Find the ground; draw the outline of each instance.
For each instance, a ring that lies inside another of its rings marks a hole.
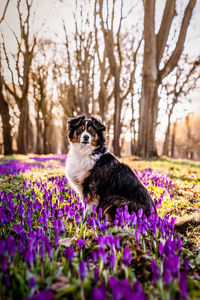
[[[0,294],[3,299],[22,299],[28,297],[32,299],[67,299],[117,299],[198,299],[200,295],[200,184],[200,164],[196,162],[164,158],[152,161],[142,161],[135,157],[120,159],[131,167],[149,191],[156,204],[159,218],[154,214],[148,221],[141,211],[137,216],[128,213],[126,209],[118,212],[114,225],[108,224],[104,217],[94,209],[92,215],[87,215],[85,208],[79,201],[78,196],[70,189],[64,176],[65,156],[38,156],[31,155],[0,158],[0,265]]]

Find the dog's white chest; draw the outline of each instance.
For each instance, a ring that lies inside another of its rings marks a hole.
[[[95,163],[98,158],[95,156],[91,154],[93,150],[91,146],[89,146],[78,144],[71,144],[70,146],[70,150],[67,157],[66,164],[66,176],[69,182],[69,183],[75,191],[79,193],[80,197],[82,197],[82,188],[81,184],[89,171],[90,170],[92,169]]]

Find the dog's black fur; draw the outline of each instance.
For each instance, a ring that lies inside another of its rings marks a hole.
[[[126,205],[128,206],[128,210],[136,212],[141,208],[142,208],[147,217],[151,214],[150,210],[151,206],[156,210],[154,203],[152,200],[150,195],[133,171],[126,165],[119,162],[117,158],[108,151],[105,145],[105,139],[104,135],[105,127],[101,122],[94,118],[87,120],[82,116],[76,123],[75,119],[70,120],[68,125],[69,131],[69,137],[72,141],[75,130],[86,122],[91,126],[92,126],[96,135],[96,146],[93,150],[91,155],[98,155],[98,158],[81,183],[82,193],[83,197],[88,198],[88,202],[96,204],[98,209],[102,208],[103,212],[109,219],[113,220],[116,212],[116,208],[122,208]]]

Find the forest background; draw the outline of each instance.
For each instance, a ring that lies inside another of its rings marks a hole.
[[[200,54],[200,3],[194,0],[186,1],[160,1],[86,0],[71,1],[3,0],[0,5],[0,62],[0,154],[18,153],[22,154],[33,153],[42,154],[55,153],[59,154],[67,152],[68,146],[66,128],[67,118],[82,114],[98,114],[107,125],[107,141],[109,149],[117,156],[137,155],[146,159],[160,155],[200,160],[200,106],[199,102]]]

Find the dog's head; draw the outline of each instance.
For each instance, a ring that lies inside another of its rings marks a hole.
[[[105,139],[104,132],[106,128],[99,119],[95,117],[91,117],[91,119],[86,119],[85,116],[77,116],[79,117],[69,119],[68,122],[68,134],[70,142],[74,143],[78,143],[88,145],[95,147],[102,145],[105,143]]]

